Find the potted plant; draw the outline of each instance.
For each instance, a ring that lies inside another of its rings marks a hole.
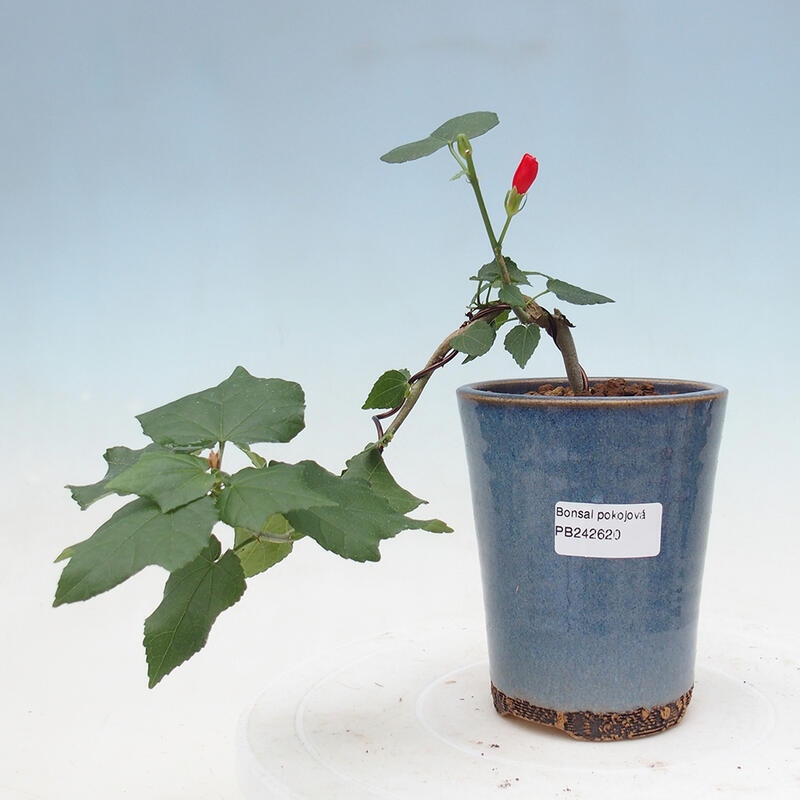
[[[376,440],[348,460],[342,473],[333,473],[311,460],[291,464],[261,454],[253,446],[289,442],[304,426],[304,394],[299,384],[277,378],[256,378],[241,366],[217,386],[175,400],[136,417],[151,442],[139,451],[116,446],[106,451],[107,474],[94,485],[68,487],[82,509],[108,495],[134,495],[86,540],[65,548],[54,605],[84,600],[111,589],[151,564],[168,570],[163,599],[143,625],[150,687],[202,648],[217,616],[240,600],[249,579],[289,557],[299,539],[311,539],[330,552],[355,561],[378,561],[380,542],[404,530],[451,531],[443,521],[408,516],[424,502],[393,480],[383,454],[416,404],[433,373],[460,355],[469,361],[489,352],[504,327],[503,346],[523,369],[545,331],[563,356],[566,379],[498,381],[463,387],[458,396],[466,442],[484,586],[493,694],[498,711],[556,727],[580,739],[620,739],[665,729],[680,720],[691,695],[699,591],[725,390],[711,385],[677,381],[588,380],[578,360],[568,318],[557,309],[547,310],[539,301],[546,293],[578,306],[612,302],[607,297],[516,264],[504,251],[505,237],[538,174],[537,159],[524,155],[504,200],[505,220],[498,234],[490,221],[473,158],[472,141],[499,123],[494,113],[476,112],[451,119],[427,137],[387,152],[381,160],[400,164],[447,148],[473,192],[488,239],[490,260],[477,270],[465,318],[439,345],[421,370],[391,369],[379,376],[362,407],[375,412]],[[247,456],[250,466],[226,473],[225,454],[233,448]],[[220,523],[232,528],[226,548],[214,530]],[[531,281],[542,284],[531,297]]]

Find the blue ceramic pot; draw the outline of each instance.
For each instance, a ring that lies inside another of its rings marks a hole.
[[[577,738],[596,740],[626,739],[663,730],[677,723],[685,712],[693,689],[698,610],[714,479],[727,391],[719,386],[681,381],[653,380],[657,395],[634,397],[553,397],[525,394],[549,380],[475,383],[457,390],[465,438],[484,591],[492,689],[497,711],[556,727]]]

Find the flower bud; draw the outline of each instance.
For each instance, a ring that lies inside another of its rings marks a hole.
[[[471,144],[467,136],[463,133],[457,135],[457,145],[459,153],[462,158],[467,158],[472,152],[471,148]]]
[[[538,173],[539,165],[536,158],[526,153],[522,158],[512,180],[512,188],[520,195],[525,195],[528,191],[536,178]]]

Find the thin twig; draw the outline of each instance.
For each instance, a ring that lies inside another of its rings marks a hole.
[[[372,417],[379,435],[378,446],[381,450],[389,443],[400,426],[410,413],[420,396],[432,374],[455,358],[458,352],[452,346],[451,342],[456,336],[465,332],[472,325],[481,320],[494,319],[509,308],[507,304],[497,303],[468,314],[468,319],[454,331],[446,337],[432,355],[424,367],[409,379],[410,390],[404,401],[397,407],[381,414]],[[384,432],[380,421],[393,416],[395,417],[388,429]]]

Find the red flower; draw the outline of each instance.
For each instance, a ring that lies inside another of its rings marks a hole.
[[[536,178],[538,173],[539,165],[536,158],[526,153],[522,158],[513,177],[512,186],[517,191],[519,195],[525,195],[528,191]]]

